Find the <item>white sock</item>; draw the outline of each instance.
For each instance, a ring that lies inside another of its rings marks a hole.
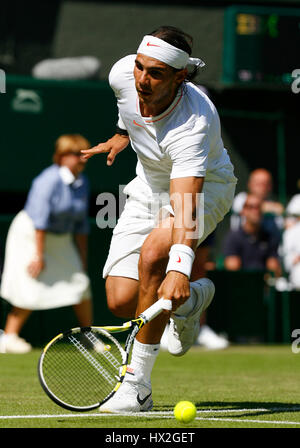
[[[197,301],[197,296],[195,291],[194,290],[192,284],[190,289],[191,293],[191,294],[184,304],[183,304],[176,310],[174,314],[177,316],[181,316],[184,317],[188,315],[194,308]]]
[[[128,370],[128,374],[134,374],[134,380],[138,381],[141,380],[146,383],[150,385],[151,383],[151,373],[159,351],[160,344],[145,344],[141,343],[135,339],[133,346],[132,355],[130,365]],[[127,379],[130,380],[130,377]]]

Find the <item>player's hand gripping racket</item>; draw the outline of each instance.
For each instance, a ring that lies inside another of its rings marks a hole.
[[[141,328],[164,310],[172,310],[172,301],[161,298],[139,316],[125,323],[121,326],[85,327],[72,329],[58,335],[47,344],[40,357],[38,365],[38,374],[42,387],[49,397],[57,404],[71,411],[88,411],[96,408],[105,402],[117,391],[124,379],[129,361],[130,350],[135,337]],[[124,350],[112,333],[130,331],[126,340]]]

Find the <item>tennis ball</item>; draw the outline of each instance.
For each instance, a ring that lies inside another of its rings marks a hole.
[[[184,423],[188,423],[192,421],[196,416],[196,409],[195,405],[191,402],[187,401],[181,401],[176,404],[176,405],[174,409],[174,415],[177,420]]]

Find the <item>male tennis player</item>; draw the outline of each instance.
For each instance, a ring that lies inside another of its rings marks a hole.
[[[111,166],[116,155],[130,143],[137,155],[136,178],[125,187],[124,191],[128,198],[123,212],[114,230],[109,253],[104,269],[108,306],[116,315],[126,318],[138,315],[160,297],[172,300],[173,306],[168,335],[168,348],[170,353],[177,356],[183,355],[193,344],[199,332],[199,315],[209,306],[214,294],[214,285],[210,280],[197,278],[197,247],[214,229],[231,207],[236,183],[232,165],[221,138],[219,118],[214,106],[205,94],[195,85],[188,81],[190,70],[195,71],[205,64],[199,59],[190,57],[192,38],[182,31],[172,27],[161,27],[143,39],[135,55],[124,57],[113,66],[109,76],[109,82],[117,98],[119,114],[116,134],[109,140],[83,152],[85,160],[96,154],[108,152],[107,164]],[[133,412],[150,410],[153,406],[151,388],[151,372],[158,353],[160,340],[170,315],[166,311],[141,329],[134,343],[131,362],[124,382],[115,395],[99,408],[101,412]],[[157,203],[161,208],[159,215],[156,208]],[[204,193],[203,207],[200,193]]]

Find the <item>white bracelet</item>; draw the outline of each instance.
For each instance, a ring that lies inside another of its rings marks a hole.
[[[169,261],[167,267],[166,272],[173,271],[177,271],[185,274],[189,279],[190,277],[195,256],[193,249],[186,245],[182,244],[175,244],[171,246],[169,254]]]

